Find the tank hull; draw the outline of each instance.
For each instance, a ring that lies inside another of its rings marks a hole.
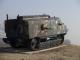
[[[42,42],[52,41],[55,43],[52,43],[54,46],[62,44],[64,40],[64,36],[67,32],[67,30],[65,26],[59,19],[60,18],[55,17],[51,17],[48,15],[38,15],[34,16],[18,16],[17,19],[6,20],[5,23],[5,29],[6,37],[8,38],[3,39],[3,41],[9,44],[13,47],[18,48],[25,47],[30,49],[33,50],[39,49],[40,45]],[[57,44],[56,42],[57,40]]]

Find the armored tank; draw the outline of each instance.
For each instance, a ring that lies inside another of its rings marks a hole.
[[[63,43],[64,41],[64,36],[66,35],[67,31],[66,25],[63,23],[59,17],[54,17],[56,16],[52,17],[49,15],[36,15],[24,16],[20,16],[18,15],[16,19],[8,19],[8,14],[7,16],[7,20],[5,20],[5,28],[6,38],[3,38],[3,41],[6,43],[10,44],[12,47],[17,48],[25,47],[30,49],[33,50],[39,49],[40,43],[42,42],[46,42],[48,40],[53,40],[57,41],[56,45],[59,45]]]

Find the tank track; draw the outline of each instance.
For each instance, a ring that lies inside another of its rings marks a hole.
[[[34,50],[41,50],[50,48],[61,45],[63,43],[61,42],[65,40],[59,39],[54,39],[52,40],[48,40],[44,42],[40,42],[38,48]],[[30,50],[31,52],[30,46],[29,48],[25,47],[23,47],[21,48],[20,49],[24,49],[25,48]],[[12,46],[14,48],[16,47]],[[19,49],[20,48],[18,48],[15,49]],[[11,42],[11,44],[12,44],[12,43]],[[13,45],[14,45],[14,44],[13,43]]]
[[[61,40],[49,40],[45,42],[40,42],[39,50],[51,48],[57,46],[61,45],[61,43],[62,45]]]

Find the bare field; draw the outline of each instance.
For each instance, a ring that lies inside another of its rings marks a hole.
[[[56,49],[52,50],[39,53],[33,54],[24,54],[18,53],[4,52],[0,53],[0,60],[80,60],[80,46],[69,45],[67,46]]]

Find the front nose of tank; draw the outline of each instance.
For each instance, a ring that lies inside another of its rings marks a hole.
[[[68,31],[68,29],[66,25],[64,25],[64,30],[66,34]]]

